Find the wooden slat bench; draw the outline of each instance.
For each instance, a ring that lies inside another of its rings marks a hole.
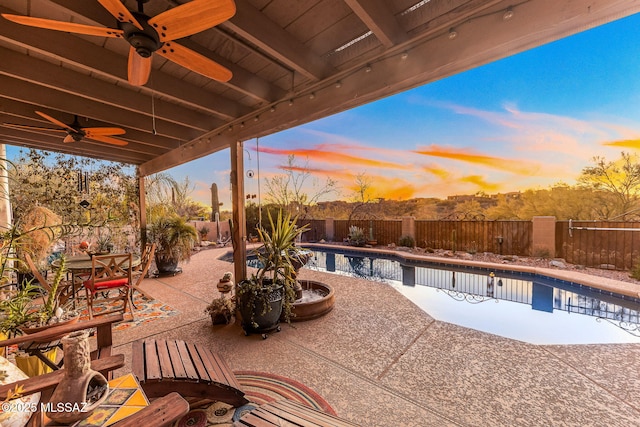
[[[248,403],[235,376],[224,360],[220,356],[201,346],[179,340],[164,340],[144,339],[146,340],[133,342],[132,355],[132,370],[148,397],[160,397],[175,391],[186,397],[202,398],[225,402],[236,407]]]
[[[280,400],[278,401],[264,404],[246,414],[238,421],[234,423],[234,427],[269,427],[278,426],[299,427],[359,427],[358,425],[294,401],[290,400]]]

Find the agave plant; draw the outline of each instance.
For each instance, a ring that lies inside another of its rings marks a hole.
[[[257,229],[261,241],[263,245],[257,252],[257,256],[262,266],[254,276],[244,281],[238,290],[238,295],[246,304],[256,307],[262,307],[263,311],[269,310],[268,298],[271,291],[280,286],[284,287],[283,306],[284,319],[288,321],[292,315],[291,311],[295,297],[294,287],[296,283],[294,261],[301,256],[295,243],[298,237],[308,229],[307,225],[300,227],[296,225],[297,217],[292,219],[290,214],[284,215],[280,210],[275,221],[268,211],[268,217],[271,232],[263,229]]]

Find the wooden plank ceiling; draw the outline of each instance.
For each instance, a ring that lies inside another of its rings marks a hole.
[[[64,134],[0,126],[0,142],[136,164],[145,176],[228,147],[232,143],[270,134],[364,104],[570,35],[640,11],[640,2],[629,0],[293,0],[236,0],[236,14],[228,21],[183,39],[179,43],[227,67],[234,75],[228,83],[215,82],[154,54],[150,81],[144,86],[131,86],[127,80],[127,58],[130,46],[125,40],[80,35],[23,26],[0,18],[0,122],[43,127],[56,127],[34,112],[40,111],[68,124],[77,116],[82,127],[115,126],[123,128],[128,145],[121,147],[85,140],[68,144],[63,143]],[[116,20],[95,0],[0,0],[0,12],[115,28]],[[146,14],[153,17],[188,0],[151,0],[143,6]],[[138,9],[136,1],[125,0],[128,10]]]

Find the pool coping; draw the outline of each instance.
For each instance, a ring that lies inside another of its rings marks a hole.
[[[467,260],[456,258],[446,258],[412,253],[401,250],[396,250],[385,248],[354,247],[334,244],[310,243],[305,242],[300,246],[311,249],[316,248],[321,249],[354,251],[375,254],[382,254],[397,257],[401,259],[415,261],[424,261],[439,264],[448,264],[476,268],[483,268],[504,271],[525,273],[574,283],[605,291],[640,299],[640,284],[628,282],[592,275],[571,270],[564,270],[557,268],[548,268],[528,266],[513,264],[500,264],[483,261]]]

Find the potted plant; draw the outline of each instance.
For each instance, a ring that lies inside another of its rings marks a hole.
[[[296,283],[294,259],[298,257],[298,249],[295,245],[295,241],[303,232],[307,231],[308,226],[297,227],[296,222],[297,218],[291,219],[290,214],[283,215],[280,210],[275,222],[269,212],[268,218],[271,230],[257,229],[261,241],[264,245],[255,252],[262,266],[257,273],[239,283],[237,290],[237,301],[238,309],[242,317],[242,326],[246,334],[253,332],[261,333],[266,338],[265,332],[279,329],[279,320],[281,316],[288,322],[292,314],[292,306],[295,299],[295,293],[294,288]]]
[[[211,303],[205,308],[205,312],[211,316],[212,324],[228,324],[231,320],[235,312],[235,305],[234,301],[230,298],[225,298],[224,296],[220,296],[220,297],[213,299]]]
[[[198,230],[200,237],[201,240],[207,240],[207,237],[210,230],[206,225],[203,225],[202,227],[198,229]]]
[[[169,274],[174,275],[182,271],[178,267],[179,261],[189,261],[191,252],[197,241],[198,236],[195,227],[189,224],[180,216],[173,214],[159,216],[152,221],[148,228],[149,240],[156,243],[155,260],[159,275],[164,275]]]

